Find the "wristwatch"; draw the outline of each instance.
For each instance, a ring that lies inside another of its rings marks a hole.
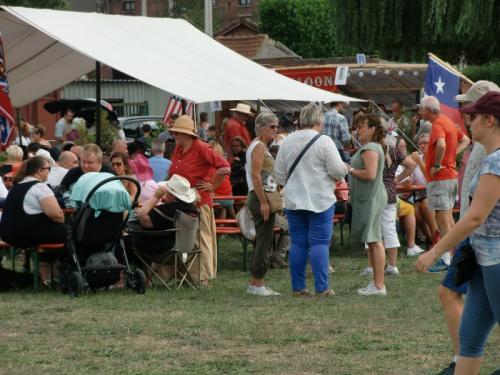
[[[441,168],[441,164],[434,164],[434,168],[438,169]]]
[[[352,168],[351,166],[348,171],[348,172],[352,174],[352,173],[354,170],[353,166]]]

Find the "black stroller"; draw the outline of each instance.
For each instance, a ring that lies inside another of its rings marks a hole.
[[[95,193],[105,185],[115,181],[128,180],[137,185],[137,191],[131,207],[135,209],[141,191],[139,183],[131,177],[113,176],[100,181],[90,190],[85,199],[81,202],[71,220],[71,232],[68,244],[68,249],[70,260],[62,285],[71,295],[78,296],[89,289],[93,291],[113,285],[119,281],[121,273],[125,272],[127,288],[135,290],[139,294],[145,293],[146,285],[145,273],[140,269],[131,269],[124,247],[122,234],[129,217],[129,209],[120,212],[100,211],[97,217],[96,213],[97,208],[94,200],[92,205],[91,200]]]

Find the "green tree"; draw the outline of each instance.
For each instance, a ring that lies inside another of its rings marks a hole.
[[[0,0],[0,4],[2,5],[19,6],[37,8],[62,9],[67,8],[67,4],[66,0]]]
[[[298,54],[304,57],[310,58],[317,57],[327,57],[333,55],[335,44],[335,35],[333,26],[331,22],[332,16],[332,8],[329,0],[263,0],[260,4],[260,19],[262,31],[266,33],[272,38],[281,42]]]
[[[426,61],[428,52],[432,52],[453,63],[463,62],[476,63],[485,63],[500,56],[500,42],[498,36],[500,29],[498,18],[500,11],[500,1],[495,0],[348,0],[331,0],[332,14],[332,21],[335,25],[337,40],[337,54],[344,55],[359,52],[378,55],[383,58],[405,61]]]

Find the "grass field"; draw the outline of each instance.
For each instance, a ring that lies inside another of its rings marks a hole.
[[[367,280],[357,276],[366,263],[360,250],[337,250],[334,254],[335,274],[331,283],[338,295],[333,298],[294,298],[289,295],[289,277],[287,271],[271,270],[268,276],[268,285],[284,294],[278,297],[262,298],[245,295],[248,275],[241,271],[241,249],[237,240],[222,240],[219,256],[219,274],[211,289],[170,291],[162,289],[149,290],[140,296],[127,291],[112,291],[92,294],[76,299],[54,292],[20,292],[0,294],[0,374],[282,374],[435,374],[450,362],[451,348],[436,290],[442,275],[417,275],[413,269],[415,258],[399,257],[401,276],[386,279],[388,297],[361,297],[356,294],[357,288],[366,286]],[[488,343],[482,374],[491,374],[500,364],[500,330],[496,329]],[[313,289],[311,276],[309,286]]]

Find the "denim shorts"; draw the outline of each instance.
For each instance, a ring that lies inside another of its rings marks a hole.
[[[453,266],[455,258],[459,257],[461,254],[462,248],[469,244],[469,238],[467,238],[457,246],[449,267],[445,276],[442,281],[441,285],[460,294],[465,295],[467,291],[468,285],[469,283],[467,282],[457,287],[454,282],[454,278],[456,270],[454,266]]]
[[[456,200],[458,189],[458,182],[455,178],[450,180],[440,180],[436,181],[428,182],[427,187],[427,196],[430,208],[435,211],[445,211],[453,209]]]

